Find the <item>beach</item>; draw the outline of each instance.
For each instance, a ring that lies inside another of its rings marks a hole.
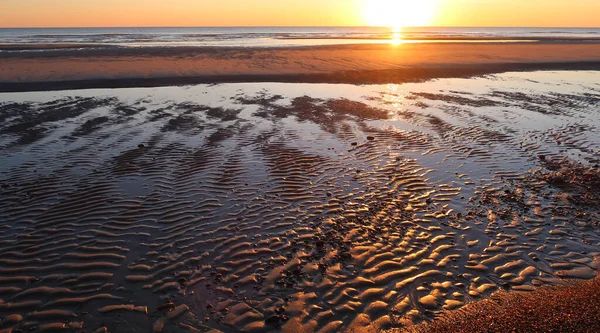
[[[600,184],[600,93],[598,70],[547,70],[504,73],[381,84],[356,84],[261,82],[180,85],[174,86],[0,93],[0,261],[0,331],[5,332],[33,331],[98,332],[318,332],[423,331],[466,320],[497,293],[508,293],[507,304],[527,303],[514,296],[596,278],[600,263],[600,234],[598,201]],[[389,46],[352,47],[346,56],[380,71],[377,54]],[[296,50],[286,58],[310,62],[313,55],[350,47]],[[214,52],[223,63],[260,62],[254,58],[226,57],[223,50]],[[525,51],[514,44],[512,56],[502,61],[524,63]],[[20,61],[65,62],[64,57],[37,59],[32,54]],[[581,62],[593,53],[573,52],[571,61]],[[288,49],[256,51],[270,56]],[[465,61],[482,61],[474,50]],[[90,57],[91,69],[105,60]],[[430,55],[435,63],[450,57]],[[480,47],[501,50],[495,44]]]
[[[460,311],[449,312],[429,324],[424,324],[411,328],[411,332],[542,332],[597,332],[600,328],[600,317],[597,310],[600,306],[598,303],[599,282],[597,278],[590,281],[571,282],[559,287],[549,287],[541,288],[531,293],[500,293],[486,300],[468,305]]]
[[[261,47],[109,47],[95,48],[87,44],[76,45],[70,44],[53,45],[42,44],[10,46],[27,50],[35,48],[40,52],[0,52],[0,91],[60,90],[64,89],[159,86],[207,83],[262,82],[375,84],[413,82],[436,78],[461,77],[516,71],[549,70],[591,70],[600,68],[600,43],[594,40],[553,40],[530,42],[497,42],[479,39],[480,43],[470,43],[462,41],[393,44],[339,45],[265,48]]]
[[[128,28],[0,29],[0,333],[37,332],[332,332],[597,332],[600,243],[600,28],[406,28],[401,32],[375,27],[207,27],[203,28]]]

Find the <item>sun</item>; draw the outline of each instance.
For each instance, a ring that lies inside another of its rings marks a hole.
[[[362,0],[362,13],[367,24],[371,26],[385,26],[397,29],[409,26],[425,26],[431,24],[436,8],[437,0]]]

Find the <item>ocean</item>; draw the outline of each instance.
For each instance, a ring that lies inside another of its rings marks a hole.
[[[387,27],[185,27],[155,28],[20,28],[16,29],[8,28],[0,29],[0,44],[69,44],[132,47],[188,46],[231,47],[274,47],[372,43],[387,43],[401,39],[406,42],[473,41],[479,42],[491,40],[522,41],[534,41],[542,39],[600,39],[600,28],[503,28],[421,27],[405,28],[399,32]]]

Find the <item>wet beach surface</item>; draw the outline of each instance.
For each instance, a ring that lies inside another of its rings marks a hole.
[[[440,79],[422,83],[359,86],[347,85],[253,83],[177,87],[0,94],[0,332],[82,332],[205,332],[215,329],[225,332],[320,331],[403,329],[434,318],[443,310],[451,310],[488,297],[496,291],[529,291],[595,277],[600,264],[599,190],[600,186],[600,72],[556,72],[510,73],[467,79]]]

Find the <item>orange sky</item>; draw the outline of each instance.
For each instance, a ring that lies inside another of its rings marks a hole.
[[[371,1],[385,1],[401,4],[393,7],[405,8],[408,14],[419,0],[198,0],[0,0],[0,27],[76,27],[99,26],[296,26],[324,26],[363,25],[367,24],[363,11],[365,4]],[[431,0],[437,2],[428,25],[449,26],[580,26],[595,27],[600,26],[600,0]]]

